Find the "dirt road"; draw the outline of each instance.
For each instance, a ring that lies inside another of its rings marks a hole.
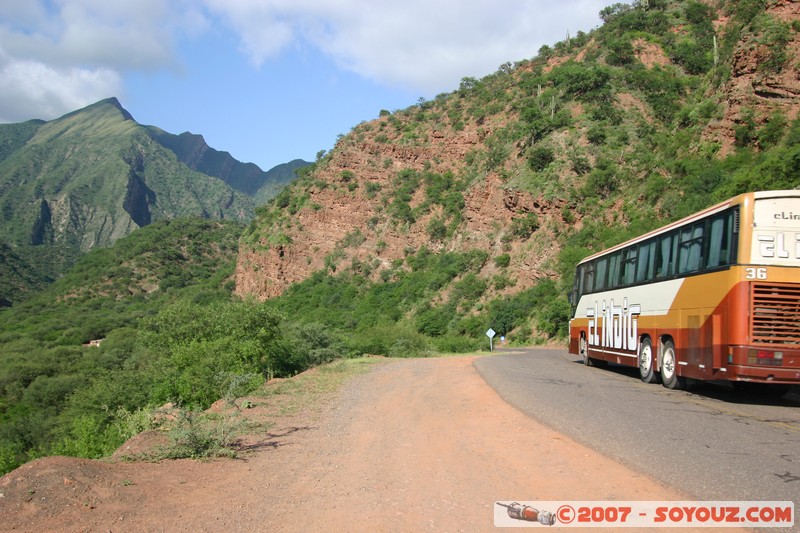
[[[479,376],[472,366],[472,357],[388,361],[351,380],[318,411],[294,416],[259,437],[258,446],[243,459],[206,461],[181,460],[156,463],[115,463],[51,457],[28,464],[0,479],[0,531],[164,531],[209,532],[304,531],[492,531],[495,500],[660,500],[684,497],[536,423],[505,403]]]

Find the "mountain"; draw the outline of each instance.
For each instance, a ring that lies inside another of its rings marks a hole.
[[[208,147],[201,136],[189,134],[171,135],[155,127],[139,125],[114,97],[48,122],[40,121],[0,125],[0,241],[12,247],[17,255],[31,264],[45,263],[47,276],[56,277],[81,254],[99,246],[106,246],[137,229],[158,220],[194,215],[203,217],[247,221],[252,217],[257,199],[264,200],[293,178],[285,169],[297,169],[306,163],[299,161],[265,172],[252,163],[241,163],[228,154]],[[51,257],[55,248],[60,259],[54,263]]]
[[[17,300],[24,299],[43,288],[53,279],[37,271],[36,267],[28,263],[16,254],[10,246],[0,242],[0,307],[9,307]]]
[[[156,127],[147,128],[155,140],[173,152],[181,162],[196,171],[220,179],[236,190],[257,199],[256,203],[262,203],[274,197],[280,189],[294,179],[296,170],[310,163],[298,159],[275,167],[267,172],[262,171],[258,166],[252,163],[242,163],[233,158],[228,152],[218,151],[208,146],[202,136],[185,132],[179,135],[170,134]]]
[[[798,75],[800,12],[797,2],[714,2],[652,0],[610,6],[601,11],[603,26],[540,49],[535,57],[504,65],[483,79],[464,78],[456,90],[396,112],[381,111],[377,119],[357,125],[305,177],[293,183],[260,213],[243,235],[237,269],[237,293],[267,299],[283,294],[290,285],[349,275],[377,284],[394,282],[399,272],[412,271],[421,251],[432,253],[483,251],[488,257],[476,275],[487,289],[449,315],[451,328],[460,316],[474,315],[495,299],[521,293],[548,280],[560,283],[561,315],[546,320],[566,323],[566,293],[575,263],[584,256],[746,190],[800,187],[800,86]],[[404,310],[412,317],[428,309],[445,308],[451,286],[436,286],[423,308]],[[535,321],[526,323],[535,331],[541,325]]]

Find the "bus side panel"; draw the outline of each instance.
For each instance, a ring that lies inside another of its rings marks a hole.
[[[724,352],[722,344],[715,348],[715,341],[720,342],[724,337],[722,330],[728,317],[731,281],[736,276],[730,269],[717,272],[687,277],[672,306],[663,331],[659,331],[659,339],[662,343],[671,337],[676,351],[678,375],[698,379],[713,379],[715,371],[714,353],[720,354]]]

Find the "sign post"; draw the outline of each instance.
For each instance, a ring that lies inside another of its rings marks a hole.
[[[493,338],[496,334],[496,333],[493,329],[489,328],[486,333],[486,334],[489,338],[490,344],[490,351],[493,351],[493,347],[492,342]]]

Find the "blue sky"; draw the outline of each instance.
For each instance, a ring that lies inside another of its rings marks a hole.
[[[319,151],[332,149],[339,135],[347,134],[358,123],[376,118],[382,108],[393,111],[456,89],[464,76],[480,78],[495,71],[502,63],[532,58],[543,44],[550,45],[580,31],[589,31],[600,24],[598,13],[610,0],[283,0],[1,0],[0,5],[0,123],[19,122],[35,118],[48,120],[114,95],[139,123],[153,125],[175,134],[187,131],[203,135],[212,148],[229,151],[237,159],[258,164],[265,170],[298,157],[312,162]]]

